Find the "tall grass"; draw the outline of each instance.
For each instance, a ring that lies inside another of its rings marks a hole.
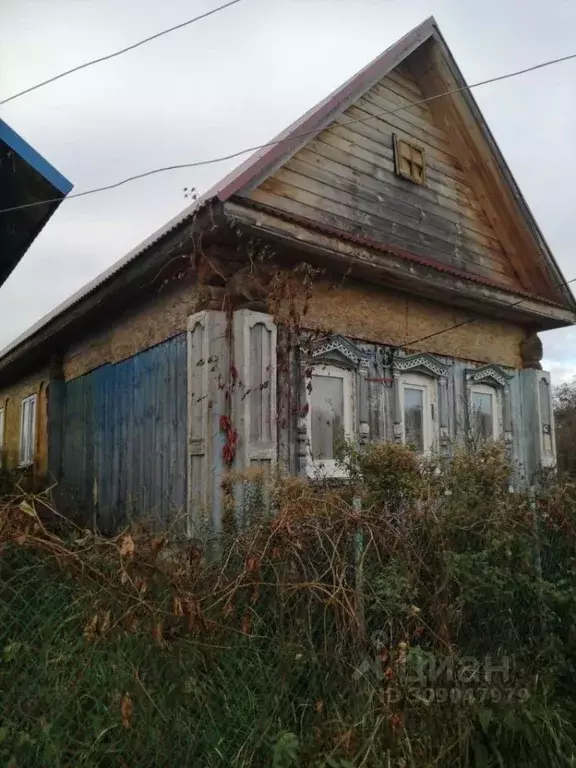
[[[510,468],[499,446],[487,446],[474,455],[459,454],[451,463],[423,465],[407,450],[397,446],[374,446],[361,453],[346,451],[350,482],[338,489],[284,479],[262,493],[242,495],[255,499],[248,530],[230,530],[206,552],[197,545],[134,529],[108,539],[65,522],[40,497],[7,497],[0,508],[0,765],[15,766],[240,766],[333,768],[459,766],[570,766],[576,763],[576,707],[572,690],[576,652],[576,583],[574,579],[576,491],[571,485],[551,484],[534,495],[508,493]],[[274,500],[274,515],[262,509],[263,499]]]

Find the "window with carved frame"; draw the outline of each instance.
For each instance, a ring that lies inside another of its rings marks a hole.
[[[318,475],[332,477],[342,477],[346,475],[345,469],[339,462],[337,457],[339,444],[343,441],[352,439],[355,431],[354,405],[355,389],[355,371],[334,365],[319,363],[313,366],[308,393],[307,425],[308,443],[307,474],[311,476]]]
[[[308,476],[342,478],[347,476],[347,469],[340,460],[339,449],[343,441],[355,441],[366,442],[369,437],[367,379],[370,353],[358,346],[351,340],[337,333],[329,337],[318,338],[301,358],[302,394],[306,414],[299,426],[299,440],[304,460],[303,468]]]
[[[402,374],[399,381],[400,387],[400,406],[401,412],[402,442],[411,447],[418,453],[426,454],[432,451],[436,443],[437,382],[435,378],[421,373],[407,372]]]
[[[494,387],[487,384],[476,383],[469,388],[469,413],[471,438],[476,442],[484,442],[490,440],[498,440],[501,435],[501,400],[497,391]]]

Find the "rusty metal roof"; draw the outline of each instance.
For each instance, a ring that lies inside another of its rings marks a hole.
[[[433,38],[437,41],[449,63],[452,73],[466,100],[524,217],[527,226],[539,246],[558,285],[562,285],[564,278],[499,149],[460,71],[441,34],[434,17],[430,17],[401,38],[375,59],[249,158],[205,193],[201,197],[118,261],[53,310],[0,352],[0,360],[55,319],[113,278],[132,262],[169,234],[190,220],[199,210],[212,201],[224,202],[237,195],[245,194],[285,162],[305,144],[311,140],[375,84],[396,67],[427,40]],[[564,286],[563,291],[567,307],[576,308],[576,303],[569,289]]]

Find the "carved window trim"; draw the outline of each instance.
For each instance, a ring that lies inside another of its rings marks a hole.
[[[511,377],[504,369],[497,365],[493,364],[488,364],[475,369],[470,369],[466,371],[466,379],[468,384],[488,384],[503,389],[507,387]]]
[[[355,344],[340,334],[336,334],[318,342],[312,347],[311,354],[311,361],[313,365],[321,363],[335,365],[352,369],[357,369],[367,366],[368,357]]]
[[[501,367],[495,364],[487,364],[474,369],[467,369],[466,374],[466,405],[468,424],[468,439],[473,440],[472,429],[472,396],[473,392],[492,394],[494,407],[493,414],[493,440],[498,440],[504,437],[506,443],[510,444],[512,440],[512,431],[509,382],[512,377]]]
[[[396,358],[394,362],[395,370],[403,372],[420,372],[435,378],[446,377],[451,367],[443,363],[430,353],[417,353]]]
[[[426,433],[424,454],[429,453],[440,443],[441,449],[446,450],[449,438],[448,429],[448,399],[447,378],[451,367],[429,353],[423,352],[396,357],[393,362],[394,430],[393,438],[397,442],[404,442],[405,437],[404,410],[404,386],[410,386],[411,377],[417,375],[427,382],[425,400],[424,428]]]
[[[472,419],[473,415],[472,404],[473,394],[488,395],[492,398],[492,436],[490,439],[496,441],[500,439],[503,430],[502,415],[502,403],[501,390],[491,384],[481,383],[475,383],[468,386],[468,397],[469,409],[468,413],[469,423],[469,435],[472,439]]]
[[[407,371],[400,375],[398,382],[401,418],[401,441],[406,444],[406,431],[405,402],[407,389],[420,391],[422,395],[422,443],[423,447],[422,454],[427,455],[434,449],[437,441],[437,411],[438,389],[435,377],[426,374]]]
[[[338,463],[336,459],[321,459],[315,458],[312,452],[312,421],[313,415],[312,402],[313,380],[315,376],[324,376],[342,379],[343,385],[343,420],[344,438],[349,441],[354,439],[356,419],[356,410],[355,406],[356,392],[354,369],[319,361],[312,365],[310,381],[310,387],[307,387],[306,429],[307,440],[306,451],[306,474],[310,477],[346,478],[347,474],[346,469]]]
[[[311,376],[317,371],[321,376],[323,371],[332,368],[347,372],[350,383],[352,419],[349,438],[364,444],[369,438],[369,426],[367,382],[370,356],[347,338],[338,333],[314,343],[311,350],[301,350],[301,376],[300,415],[298,421],[298,453],[301,471],[308,475],[315,474],[311,459]],[[332,477],[345,476],[334,470],[328,473]]]

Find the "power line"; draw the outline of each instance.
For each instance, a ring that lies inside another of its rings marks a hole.
[[[272,140],[268,142],[243,149],[233,153],[215,158],[161,167],[143,172],[123,179],[111,184],[68,195],[64,198],[58,197],[7,208],[0,209],[0,214],[55,202],[62,202],[76,198],[114,189],[136,180],[169,171],[210,165],[238,158],[243,155],[280,144],[286,141],[313,135],[319,132],[317,128],[312,130],[290,135],[284,138]],[[406,105],[362,118],[356,118],[340,122],[341,126],[364,122],[394,114],[410,107],[420,105],[450,95],[521,75],[576,58],[576,53],[502,75],[480,81],[473,84],[454,88],[433,96],[407,103]]]
[[[295,134],[292,134],[288,137],[271,141],[243,149],[233,153],[215,158],[161,167],[134,175],[108,185],[68,195],[64,200],[67,200],[114,189],[136,180],[160,173],[174,170],[204,166],[238,158],[245,154],[277,145],[289,139],[301,138],[318,133],[316,129]],[[376,119],[399,112],[412,106],[424,104],[439,98],[492,83],[511,78],[562,62],[576,58],[576,53],[567,56],[548,61],[517,71],[481,81],[473,84],[455,88],[430,97],[411,102],[403,106],[365,117],[343,121],[339,124],[344,126],[356,123],[366,122],[372,119]],[[58,202],[63,200],[62,198],[55,198],[3,209],[0,209],[0,213],[3,213],[53,202]]]
[[[401,346],[396,348],[396,351],[412,347],[422,342],[459,328],[486,318],[482,316],[478,316],[453,325],[409,342]],[[515,307],[527,300],[528,296],[517,301],[502,305],[504,309]],[[576,282],[576,277],[567,281],[563,281],[552,286],[555,288],[565,287],[572,283]]]
[[[198,16],[174,26],[156,33],[129,46],[117,51],[76,66],[0,101],[0,106],[8,103],[24,95],[34,91],[73,73],[121,55],[172,32],[178,30],[210,16],[235,4],[241,2],[241,0],[232,0],[227,3]]]

